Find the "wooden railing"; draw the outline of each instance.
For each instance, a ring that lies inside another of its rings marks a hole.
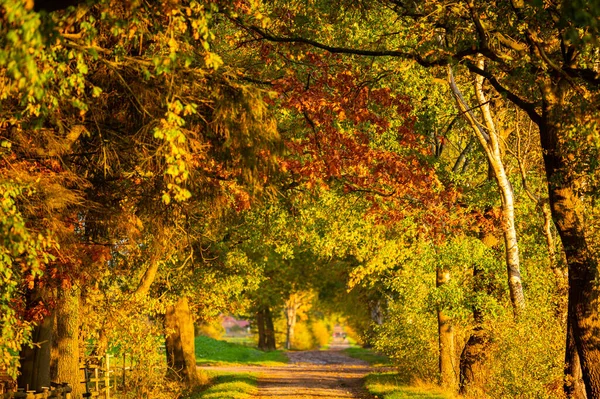
[[[116,363],[114,355],[107,354],[103,356],[96,356],[92,355],[85,358],[84,363],[80,363],[81,378],[80,382],[83,388],[83,398],[111,399],[111,395],[114,399],[116,392],[125,389],[126,383],[126,379],[134,366],[134,362],[125,354],[116,358],[119,360]],[[72,389],[67,385],[56,384],[51,388],[44,388],[42,392],[28,391],[24,389],[16,390],[16,382],[10,378],[0,370],[0,377],[6,376],[6,380],[0,379],[0,388],[4,387],[3,382],[10,391],[3,394],[4,389],[0,389],[0,399],[42,399],[46,398],[65,399],[73,399],[71,393]]]
[[[44,388],[43,392],[38,392],[32,391],[24,392],[20,391],[14,392],[8,392],[0,395],[0,399],[50,399],[48,398],[57,399],[71,399],[71,394],[72,388],[67,384],[58,384],[57,386],[50,388]]]

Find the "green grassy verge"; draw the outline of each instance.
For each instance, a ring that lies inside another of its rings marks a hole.
[[[194,395],[189,399],[249,399],[255,397],[258,393],[258,376],[254,373],[216,373],[211,376],[211,384],[209,388],[201,392]]]
[[[377,373],[369,374],[366,378],[365,386],[369,392],[379,399],[454,399],[453,395],[444,392],[437,387],[425,386],[411,386],[406,380],[395,373]]]
[[[390,366],[391,363],[388,357],[383,355],[378,354],[369,349],[358,347],[351,347],[344,350],[347,355],[351,357],[363,360],[374,366]]]
[[[212,365],[223,364],[240,364],[263,365],[276,365],[289,362],[287,358],[281,351],[265,352],[246,346],[234,343],[216,340],[205,336],[198,336],[195,341],[196,353],[196,359],[199,364],[208,364]]]

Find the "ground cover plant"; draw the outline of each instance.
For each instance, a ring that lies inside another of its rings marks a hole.
[[[206,389],[199,393],[193,395],[188,399],[250,399],[256,396],[258,391],[257,384],[257,373],[217,373],[213,372],[209,374],[210,382],[210,386]]]

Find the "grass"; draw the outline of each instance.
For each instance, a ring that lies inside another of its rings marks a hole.
[[[287,357],[280,351],[264,352],[254,348],[239,344],[216,340],[205,336],[198,336],[195,341],[196,353],[196,359],[199,364],[216,365],[238,364],[257,365],[261,365],[265,366],[272,365],[280,365],[288,362]]]
[[[209,388],[192,396],[190,399],[249,399],[255,397],[258,393],[258,376],[254,373],[230,373],[218,372],[220,373],[211,372],[211,384]]]
[[[254,337],[242,336],[222,336],[221,340],[232,343],[240,344],[240,345],[253,347],[256,346],[256,340]]]
[[[388,357],[374,352],[372,350],[359,347],[351,347],[344,350],[347,355],[351,357],[363,360],[374,366],[392,366],[391,362]]]
[[[388,373],[375,373],[369,374],[366,378],[365,386],[369,392],[379,399],[454,399],[453,395],[442,391],[437,387],[425,385],[412,385],[404,378],[400,377],[397,373],[390,372]]]

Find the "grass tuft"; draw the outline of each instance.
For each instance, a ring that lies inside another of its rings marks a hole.
[[[366,378],[365,386],[370,393],[379,399],[453,399],[454,395],[444,392],[439,387],[424,385],[420,386],[410,385],[406,378],[401,377],[396,373],[390,372],[388,373],[377,373],[369,374]]]
[[[209,388],[201,392],[194,395],[189,399],[249,399],[255,397],[258,393],[258,378],[256,374],[252,373],[214,373],[211,379],[211,384]]]
[[[197,336],[195,342],[197,363],[201,364],[210,365],[244,364],[268,366],[271,365],[280,365],[288,362],[287,356],[280,351],[264,352],[254,348],[239,344],[216,340],[205,336]]]

